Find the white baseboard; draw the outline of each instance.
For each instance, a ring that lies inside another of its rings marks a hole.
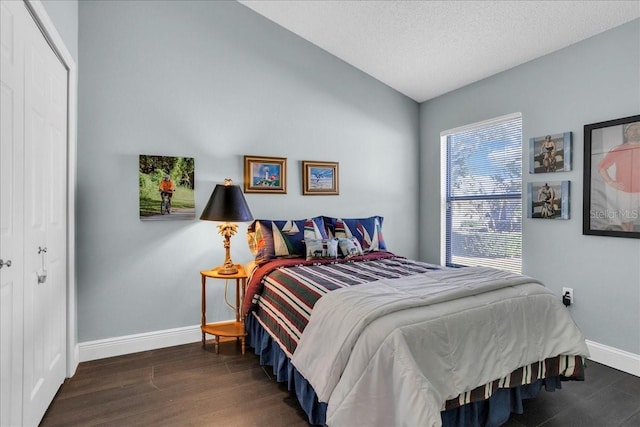
[[[200,341],[202,337],[200,327],[200,325],[191,326],[151,332],[79,343],[80,357],[80,362],[93,360],[150,350],[196,342]]]
[[[601,344],[592,341],[586,340],[587,345],[590,352],[590,359],[594,361],[636,376],[640,377],[640,355],[628,352],[615,348]]]
[[[80,362],[88,361],[161,348],[201,341],[201,334],[200,325],[151,332],[79,343],[79,358]],[[594,361],[636,376],[640,377],[640,355],[635,354],[587,340],[587,345],[590,352],[590,359]]]

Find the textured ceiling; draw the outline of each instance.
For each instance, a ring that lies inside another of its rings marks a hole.
[[[342,0],[272,0],[266,1],[240,0],[242,4],[413,99],[422,102],[539,57],[640,17],[640,1],[468,1]]]

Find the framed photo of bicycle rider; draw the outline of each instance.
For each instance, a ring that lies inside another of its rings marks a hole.
[[[530,174],[571,171],[571,157],[572,135],[571,131],[557,134],[549,134],[542,136],[530,138]]]
[[[287,190],[286,186],[287,182],[287,159],[279,157],[270,157],[244,156],[244,193],[263,193],[286,194]]]
[[[139,185],[139,220],[149,221],[191,220],[195,219],[194,175],[195,169],[193,157],[182,157],[151,155],[139,155],[138,181]]]
[[[584,125],[584,172],[583,221],[583,234],[615,237],[640,238],[640,114],[623,118]]]
[[[569,219],[569,199],[570,181],[548,181],[544,182],[529,182],[527,195],[528,205],[528,209],[527,218],[554,219]]]

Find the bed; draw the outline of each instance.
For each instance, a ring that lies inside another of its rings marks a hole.
[[[561,380],[584,380],[583,362],[588,353],[584,338],[557,297],[533,278],[484,267],[448,268],[405,258],[388,251],[382,233],[382,216],[365,218],[314,217],[302,220],[257,220],[249,226],[248,241],[256,259],[251,271],[243,305],[250,345],[260,357],[260,363],[272,366],[278,382],[285,382],[296,395],[311,424],[335,426],[369,425],[478,426],[499,425],[507,421],[511,412],[522,412],[522,400],[536,395],[541,388],[552,391],[561,387]]]

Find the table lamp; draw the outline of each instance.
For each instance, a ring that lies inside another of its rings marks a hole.
[[[237,273],[238,271],[230,257],[230,238],[237,232],[237,225],[232,222],[245,222],[252,221],[253,218],[242,192],[241,188],[237,185],[233,185],[232,180],[227,178],[224,182],[224,185],[220,184],[216,185],[213,192],[210,197],[208,202],[200,217],[201,220],[216,221],[224,222],[218,225],[219,234],[224,237],[225,259],[224,264],[217,268],[219,274],[226,275],[232,275]]]

